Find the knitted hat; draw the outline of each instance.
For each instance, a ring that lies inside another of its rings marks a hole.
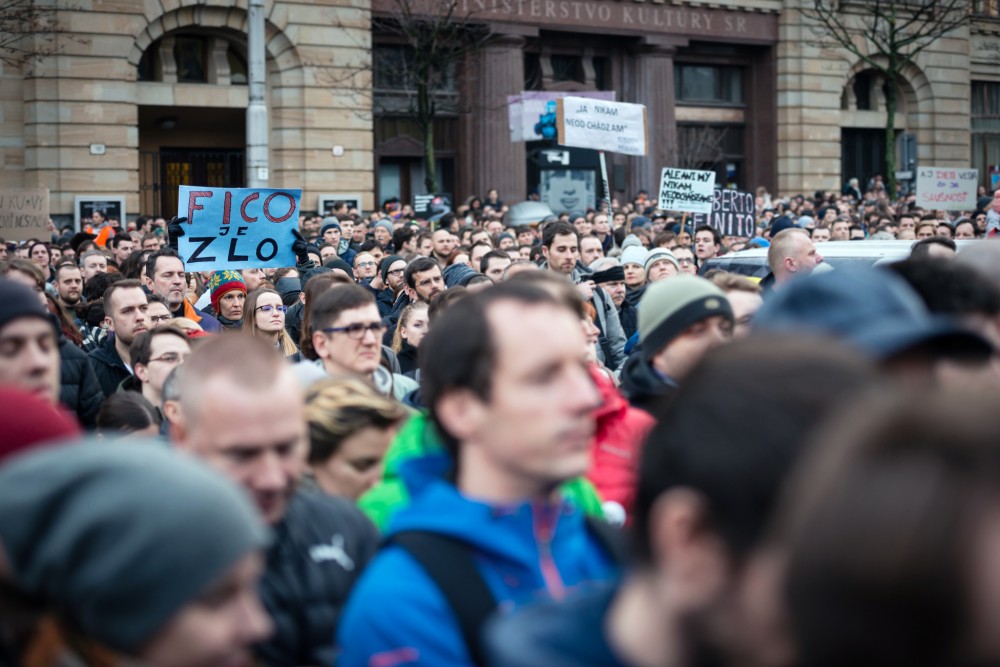
[[[372,231],[379,227],[385,228],[391,236],[394,232],[394,228],[392,223],[386,220],[382,220],[372,226]]]
[[[52,321],[48,312],[45,307],[41,305],[38,294],[24,285],[9,279],[0,277],[0,330],[14,320],[24,317],[34,317]]]
[[[247,290],[246,284],[238,271],[230,270],[215,271],[206,284],[206,289],[210,290],[212,307],[217,314],[219,310],[218,302],[225,293],[234,290],[238,290],[246,294]]]
[[[477,272],[465,264],[458,263],[446,267],[443,273],[443,277],[447,288],[451,288],[460,285],[463,279],[470,279]]]
[[[632,228],[636,228],[651,227],[652,221],[648,217],[642,216],[637,216],[632,219],[631,226]]]
[[[113,650],[136,655],[183,607],[198,597],[244,556],[267,546],[268,532],[254,506],[235,484],[197,460],[151,441],[135,440],[126,445],[92,442],[45,448],[8,461],[0,470],[0,540],[9,559],[12,583],[20,592],[59,611],[65,620],[85,636]]]
[[[328,229],[334,228],[338,230],[338,231],[342,231],[341,225],[339,224],[339,220],[335,217],[325,217],[322,222],[322,226],[320,230],[320,237],[322,237]]]
[[[54,441],[66,440],[82,435],[82,430],[72,415],[57,408],[49,402],[15,387],[2,387],[0,391],[0,421],[3,425],[4,438],[0,438],[0,464],[7,457],[23,450]]]
[[[638,331],[644,360],[649,361],[669,343],[691,325],[710,317],[720,315],[732,321],[733,313],[731,306],[722,290],[709,281],[695,276],[679,275],[670,279],[650,284],[640,300],[638,308]]]
[[[637,246],[642,247],[642,243],[638,236],[633,234],[629,234],[629,235],[625,237],[621,244],[621,248],[623,251],[628,248],[633,246]]]
[[[388,272],[393,264],[399,261],[405,261],[403,257],[398,255],[388,255],[383,258],[380,267],[380,273],[383,283],[386,283]]]
[[[505,231],[500,234],[497,239],[498,248],[502,240],[507,239],[516,242],[515,235],[508,231]]]
[[[653,263],[660,260],[665,259],[671,263],[679,271],[680,269],[678,261],[671,251],[665,248],[656,248],[648,253],[647,259],[644,264],[644,267],[647,272],[652,264]]]
[[[619,261],[623,267],[628,264],[636,264],[641,266],[645,266],[646,261],[650,252],[640,245],[635,247],[634,245],[625,248],[619,257]]]

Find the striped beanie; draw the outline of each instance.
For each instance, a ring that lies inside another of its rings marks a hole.
[[[238,290],[247,293],[247,287],[241,275],[238,271],[230,270],[223,270],[214,272],[208,281],[206,287],[210,292],[211,305],[215,312],[219,312],[218,302],[225,293],[234,290]]]

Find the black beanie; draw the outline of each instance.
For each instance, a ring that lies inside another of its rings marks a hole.
[[[51,323],[51,319],[47,310],[40,302],[38,294],[26,286],[12,280],[0,277],[0,329],[3,329],[6,325],[14,320],[24,317],[35,317],[43,319]]]
[[[387,274],[392,264],[398,261],[406,261],[402,256],[393,254],[384,257],[382,260],[379,271],[383,283],[387,282]]]

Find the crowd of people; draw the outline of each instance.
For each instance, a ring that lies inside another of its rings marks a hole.
[[[0,666],[431,666],[782,667],[987,665],[1000,663],[1000,581],[995,571],[1000,539],[1000,424],[990,407],[1000,396],[1000,239],[1000,190],[970,211],[927,211],[872,180],[863,192],[854,179],[840,192],[779,198],[757,191],[753,237],[726,236],[677,212],[659,210],[645,191],[606,210],[524,217],[496,191],[424,220],[393,200],[368,216],[339,204],[324,215],[301,215],[292,245],[296,266],[189,272],[177,250],[187,219],[93,220],[94,228],[0,247]],[[824,242],[903,240],[904,257],[884,265],[831,267],[823,258]],[[719,270],[717,258],[752,247],[767,248],[764,279]]]

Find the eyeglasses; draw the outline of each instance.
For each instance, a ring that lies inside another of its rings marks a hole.
[[[284,305],[264,305],[256,308],[255,311],[262,311],[266,313],[270,313],[276,310],[278,312],[283,313],[287,313],[288,307]]]
[[[186,355],[182,355],[177,353],[167,353],[156,358],[150,358],[149,363],[160,361],[169,364],[175,364],[183,362],[187,358]]]
[[[150,320],[151,324],[156,324],[162,322],[166,322],[172,319],[172,315],[168,314],[167,315],[155,316],[150,316]]]
[[[692,265],[696,264],[694,259],[686,258],[677,258],[678,263],[681,265]]]
[[[387,271],[387,275],[391,275],[396,276],[402,275],[405,271],[405,268],[400,268],[398,269],[392,269]]]
[[[371,332],[377,337],[381,336],[385,330],[385,326],[380,322],[367,323],[369,324],[358,323],[342,327],[332,327],[321,329],[322,332],[327,334],[338,333],[346,333],[348,337],[355,340],[362,340],[367,332]]]
[[[359,262],[356,267],[372,267],[376,266],[376,262],[372,261],[367,261],[363,262]]]

